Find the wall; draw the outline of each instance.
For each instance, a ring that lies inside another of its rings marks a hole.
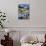
[[[6,27],[46,27],[46,7],[45,3],[46,5],[46,0],[16,0],[18,1],[14,0],[0,0],[0,9],[5,12],[6,12],[7,17],[8,21],[6,25]],[[17,19],[18,15],[18,5],[19,3],[23,3],[24,2],[31,4],[30,5],[30,19],[28,20],[19,20]]]

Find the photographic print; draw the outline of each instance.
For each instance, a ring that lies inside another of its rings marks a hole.
[[[19,4],[18,7],[18,19],[29,19],[30,17],[29,6],[29,4]]]

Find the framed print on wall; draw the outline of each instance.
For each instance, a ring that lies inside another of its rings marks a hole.
[[[19,4],[18,7],[18,19],[22,19],[20,20],[25,19],[30,19],[30,13],[29,8],[30,10],[29,4]]]

